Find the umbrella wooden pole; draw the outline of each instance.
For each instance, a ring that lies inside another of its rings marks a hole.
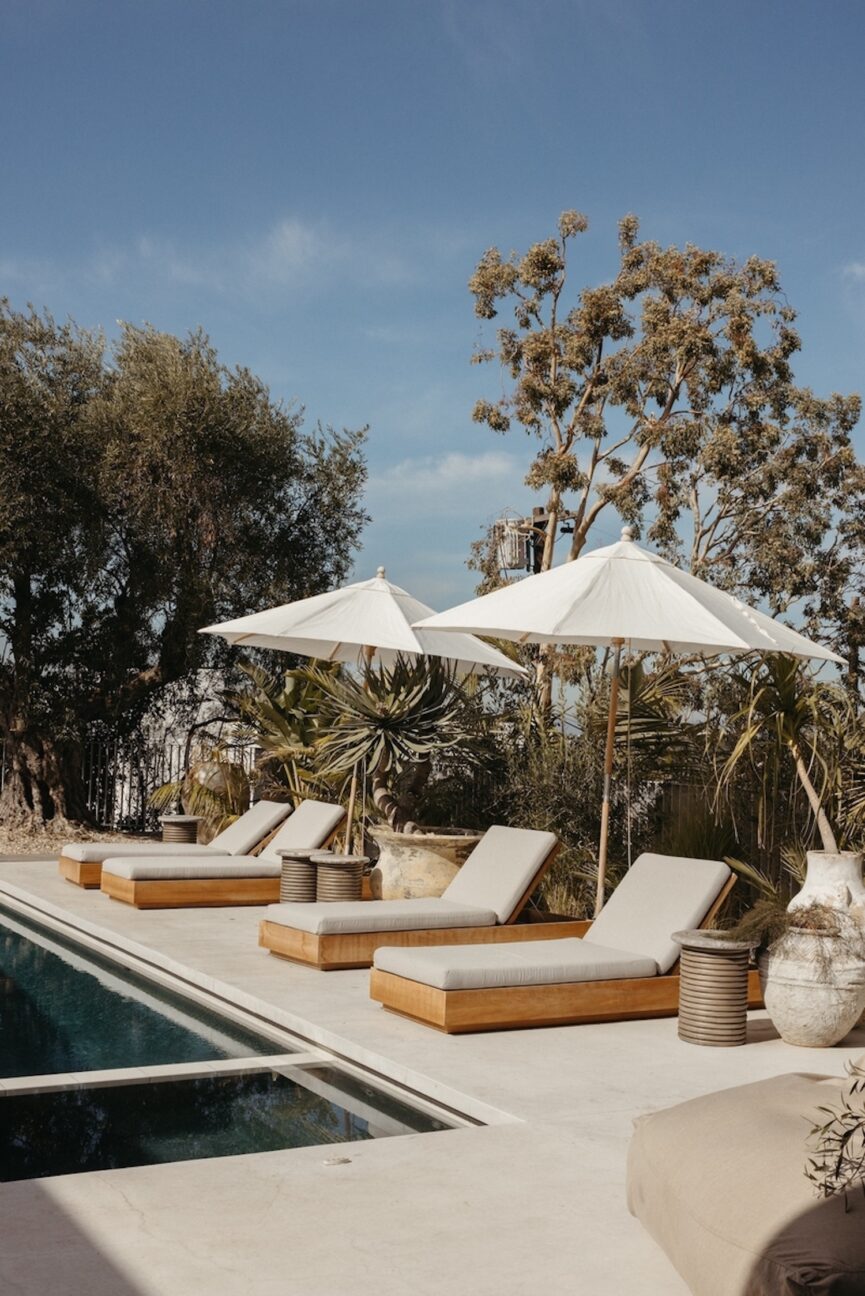
[[[598,872],[595,908],[595,918],[601,911],[604,904],[609,825],[610,797],[613,764],[616,720],[617,716],[621,652],[624,639],[616,638],[612,641],[614,650],[604,765],[604,774],[598,859]]]
[[[346,819],[345,852],[351,854],[351,842],[358,783],[358,767],[355,763],[352,773]]]
[[[346,818],[345,850],[347,854],[352,853],[351,837],[356,804],[358,781],[358,764],[355,763],[352,774]],[[361,649],[366,668],[370,669],[376,650],[375,646],[368,645]],[[382,577],[385,569],[381,568],[377,574]],[[368,685],[364,681],[364,689],[368,692]]]

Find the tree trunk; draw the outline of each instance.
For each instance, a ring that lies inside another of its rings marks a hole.
[[[9,827],[38,828],[50,821],[56,824],[87,819],[81,764],[80,748],[76,745],[65,745],[60,749],[50,740],[30,732],[22,734],[13,732],[6,737],[6,773],[0,803],[0,822]]]
[[[798,746],[795,742],[790,742],[790,748],[793,756],[798,777],[805,791],[813,812],[821,839],[823,850],[832,853],[837,853],[839,848],[833,831],[821,803],[820,798],[809,775],[804,761]]]
[[[401,831],[406,817],[402,812],[402,808],[391,790],[389,778],[389,769],[380,761],[372,773],[371,782],[372,801],[375,806],[384,816],[389,827],[396,832]]]
[[[391,784],[391,768],[380,762],[373,772],[371,781],[373,804],[385,817],[389,827],[396,832],[404,832],[407,826],[413,823],[412,816],[420,796],[431,774],[432,764],[431,759],[425,758],[414,763],[395,791]]]

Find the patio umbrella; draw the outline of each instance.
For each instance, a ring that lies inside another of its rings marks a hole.
[[[635,544],[631,527],[624,527],[621,540],[541,574],[534,575],[417,623],[414,629],[424,633],[478,633],[522,643],[595,645],[613,648],[613,667],[605,752],[596,913],[602,907],[608,843],[609,807],[621,650],[625,643],[635,650],[702,654],[745,654],[756,651],[841,662],[837,654]]]
[[[231,644],[285,651],[323,660],[366,665],[377,659],[383,666],[391,667],[399,656],[432,656],[449,660],[459,674],[490,672],[516,677],[525,674],[524,668],[471,634],[430,634],[412,629],[412,623],[433,614],[433,610],[387,579],[384,567],[379,567],[375,578],[202,629],[199,633],[219,635]],[[349,841],[356,791],[356,773],[350,794],[347,835]]]
[[[286,651],[323,660],[358,664],[376,657],[384,666],[392,666],[398,656],[432,656],[449,660],[460,674],[489,671],[518,677],[526,671],[497,650],[469,634],[431,634],[412,628],[413,623],[435,614],[432,609],[386,579],[384,567],[379,567],[375,578],[202,629],[200,633],[216,634],[233,644]]]

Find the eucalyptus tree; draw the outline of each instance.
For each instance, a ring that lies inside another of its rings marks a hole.
[[[265,385],[246,369],[227,369],[201,331],[182,339],[147,328],[125,327],[107,360],[100,339],[34,314],[18,315],[6,304],[0,317],[0,453],[7,487],[0,510],[0,626],[7,642],[0,677],[0,717],[9,770],[0,807],[4,820],[79,817],[83,810],[79,773],[82,738],[92,732],[130,733],[168,686],[226,658],[224,646],[196,631],[204,624],[323,590],[346,576],[365,519],[361,499],[365,475],[362,432],[304,431],[300,412],[273,402]]]
[[[478,363],[498,361],[507,376],[505,393],[476,403],[473,418],[501,435],[520,425],[537,443],[525,482],[544,494],[548,516],[540,570],[550,568],[564,515],[571,530],[567,559],[577,558],[597,523],[611,512],[643,529],[662,551],[713,583],[765,600],[774,613],[796,609],[805,622],[830,622],[839,635],[856,617],[848,602],[861,581],[865,478],[850,439],[861,409],[858,395],[820,397],[794,381],[792,362],[801,344],[774,262],[752,256],[740,265],[717,252],[640,240],[637,218],[628,215],[619,224],[619,265],[610,281],[569,293],[569,257],[588,220],[570,210],[559,218],[557,234],[507,258],[495,247],[484,253],[469,283],[478,317],[491,321],[505,308],[512,318],[496,333],[495,345],[474,355]],[[544,657],[538,672],[542,699],[549,704],[549,669]]]

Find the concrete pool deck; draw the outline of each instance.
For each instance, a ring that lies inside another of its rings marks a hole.
[[[0,1185],[3,1237],[0,1247],[0,1291],[34,1296],[350,1296],[512,1296],[540,1289],[548,1296],[684,1296],[688,1289],[624,1206],[625,1156],[633,1117],[706,1092],[790,1071],[842,1074],[845,1060],[865,1051],[865,1032],[860,1028],[834,1050],[800,1050],[780,1042],[763,1012],[750,1014],[748,1045],[738,1049],[703,1049],[678,1042],[675,1019],[449,1037],[384,1012],[367,998],[368,972],[321,973],[281,961],[256,947],[259,909],[139,911],[63,882],[53,861],[0,862],[0,897],[18,898],[176,971],[196,984],[332,1050],[491,1125],[441,1133],[96,1173]]]

